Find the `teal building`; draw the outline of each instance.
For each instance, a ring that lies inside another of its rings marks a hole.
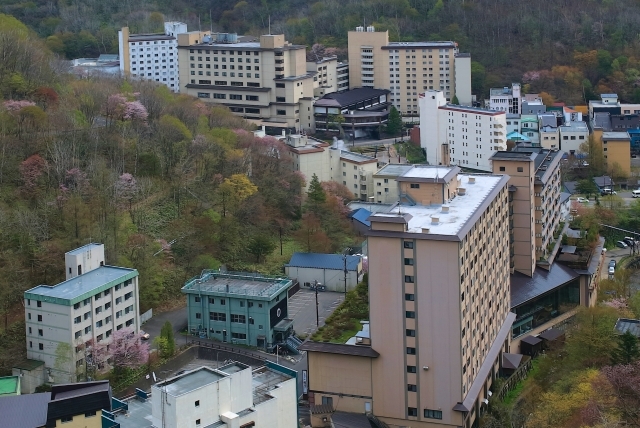
[[[251,273],[223,272],[206,270],[199,276],[191,279],[183,286],[182,291],[187,296],[188,326],[189,332],[202,338],[214,339],[225,342],[250,345],[268,350],[273,344],[284,342],[293,332],[293,321],[288,318],[288,291],[292,284],[291,279],[279,277],[269,277]]]

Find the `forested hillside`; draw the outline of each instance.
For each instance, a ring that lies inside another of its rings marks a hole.
[[[130,82],[114,79],[78,79],[58,69],[55,57],[21,22],[0,13],[0,219],[0,377],[25,353],[23,291],[40,284],[55,284],[64,279],[64,252],[92,241],[105,244],[107,264],[137,268],[140,274],[140,305],[142,311],[183,300],[180,289],[187,279],[206,269],[226,265],[229,270],[259,271],[268,274],[282,274],[282,266],[294,249],[334,252],[354,243],[345,214],[344,200],[351,196],[343,185],[313,182],[313,198],[303,199],[304,177],[292,171],[285,146],[273,138],[255,138],[250,125],[223,107],[209,107],[192,97],[171,94],[165,86],[147,82]]]
[[[36,31],[53,51],[69,58],[117,52],[117,29],[128,24],[134,32],[159,31],[163,18],[187,21],[191,29],[203,28],[258,35],[267,28],[270,18],[272,32],[284,32],[291,41],[311,45],[318,43],[328,46],[345,47],[347,31],[365,23],[375,25],[377,29],[389,29],[392,40],[456,40],[462,51],[470,52],[474,61],[474,92],[485,96],[489,87],[509,85],[513,80],[529,84],[532,91],[546,91],[556,99],[574,104],[581,103],[601,92],[618,92],[624,101],[640,102],[640,91],[637,86],[640,78],[640,6],[636,0],[537,1],[511,0],[328,0],[320,2],[301,0],[179,0],[133,1],[63,0],[53,2],[46,0],[0,0],[0,11],[14,15]]]

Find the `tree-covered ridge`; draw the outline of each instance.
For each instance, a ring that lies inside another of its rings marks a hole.
[[[360,25],[373,25],[379,30],[389,30],[391,39],[397,41],[426,40],[455,40],[463,52],[470,52],[474,61],[473,89],[478,96],[486,96],[489,87],[501,87],[513,81],[528,83],[532,91],[549,93],[558,100],[577,104],[594,97],[596,93],[617,92],[624,101],[640,101],[640,91],[636,88],[640,75],[640,41],[637,30],[640,26],[640,7],[635,0],[605,0],[532,2],[519,0],[333,0],[314,2],[298,0],[199,0],[110,2],[65,0],[54,3],[44,1],[0,0],[0,11],[14,15],[43,37],[51,50],[68,58],[96,56],[100,53],[117,53],[117,29],[127,24],[133,32],[161,31],[163,19],[177,19],[188,23],[190,27],[259,35],[271,25],[271,32],[284,32],[290,41],[309,45],[320,44],[345,48],[348,31]]]

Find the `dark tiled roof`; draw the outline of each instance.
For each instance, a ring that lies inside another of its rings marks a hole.
[[[520,365],[521,360],[522,362],[523,355],[519,354],[503,353],[502,356],[502,364],[503,368],[510,369],[517,369]]]
[[[560,337],[564,335],[564,331],[555,328],[551,328],[540,334],[539,335],[538,337],[546,341],[553,341]]]
[[[542,340],[537,337],[529,335],[522,339],[521,341],[530,345],[534,345],[538,344],[542,342]]]
[[[514,308],[535,298],[553,290],[579,277],[579,274],[573,270],[559,263],[551,264],[550,271],[540,268],[536,269],[532,277],[529,277],[516,271],[511,277],[511,307]]]
[[[344,270],[344,260],[342,255],[338,254],[305,253],[294,253],[290,261],[286,266],[293,267],[312,268],[321,269]],[[360,257],[356,256],[347,256],[347,269],[350,271],[357,271],[360,260]]]
[[[44,426],[47,420],[47,408],[50,397],[50,393],[40,393],[7,397],[0,398],[0,428],[34,428]]]
[[[310,414],[328,414],[333,413],[333,409],[332,405],[326,404],[322,404],[320,405],[311,405],[310,408]]]
[[[564,183],[565,190],[566,189],[569,193],[570,194],[575,194],[576,192],[576,187],[578,183],[577,181],[568,181]]]
[[[332,421],[335,426],[341,428],[371,428],[371,424],[369,423],[369,419],[363,414],[350,413],[342,412],[334,412],[332,416]]]
[[[370,88],[356,88],[351,90],[326,94],[320,101],[329,99],[337,101],[340,106],[347,106],[351,105],[377,97],[384,95],[388,95],[391,91],[387,90]]]
[[[377,358],[380,354],[371,348],[372,347],[361,345],[352,345],[331,343],[307,341],[299,346],[299,350],[314,352],[316,352],[336,354],[358,356]]]
[[[615,185],[615,182],[608,176],[601,176],[599,177],[594,177],[593,180],[596,185],[601,188],[602,188]]]

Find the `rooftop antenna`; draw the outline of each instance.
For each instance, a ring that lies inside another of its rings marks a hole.
[[[211,8],[209,12],[210,18],[210,32],[213,33],[212,24],[212,15]]]

